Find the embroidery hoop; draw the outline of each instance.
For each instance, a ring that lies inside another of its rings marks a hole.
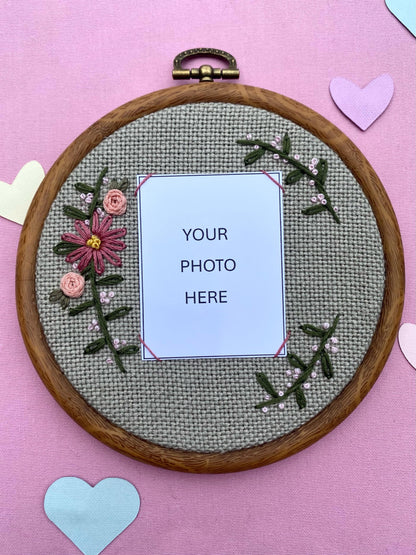
[[[359,150],[343,133],[324,118],[312,110],[293,100],[273,92],[249,86],[226,83],[203,82],[196,84],[189,84],[157,91],[136,99],[114,110],[99,120],[78,137],[57,160],[46,176],[33,201],[24,224],[18,250],[16,280],[16,295],[19,320],[26,347],[36,369],[46,386],[57,401],[72,418],[93,436],[119,452],[144,462],[179,471],[219,473],[250,469],[277,461],[291,455],[312,444],[334,428],[347,417],[368,393],[383,368],[394,342],[399,326],[404,297],[404,258],[399,229],[391,204],[381,183],[371,166]],[[284,117],[310,132],[334,151],[356,178],[369,202],[376,219],[385,255],[385,286],[382,309],[372,341],[364,358],[353,378],[338,396],[316,416],[292,432],[270,442],[253,447],[222,453],[200,453],[163,447],[140,438],[111,423],[88,404],[64,375],[48,345],[39,316],[35,290],[35,266],[40,236],[45,220],[58,192],[72,171],[89,152],[114,132],[137,119],[170,107],[208,102],[236,104],[260,108]],[[207,78],[208,70],[203,70],[203,77]]]

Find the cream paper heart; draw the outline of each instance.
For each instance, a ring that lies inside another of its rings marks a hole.
[[[22,225],[26,216],[30,204],[37,190],[45,175],[43,168],[39,162],[32,160],[23,166],[17,175],[12,184],[6,182],[0,181],[0,216]]]

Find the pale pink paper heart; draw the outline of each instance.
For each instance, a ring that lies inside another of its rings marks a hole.
[[[410,364],[416,369],[416,324],[409,323],[405,323],[401,325],[398,336],[399,345],[404,355]]]
[[[336,77],[330,81],[330,93],[333,100],[340,110],[359,127],[364,131],[385,111],[392,98],[394,90],[393,80],[389,74],[382,74],[374,79],[363,88],[358,87],[356,84],[342,77]]]

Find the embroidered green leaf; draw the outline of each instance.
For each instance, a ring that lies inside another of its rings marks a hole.
[[[330,338],[333,337],[339,320],[338,314],[333,321],[331,326],[325,326],[325,330],[309,324],[300,326],[300,329],[307,335],[320,336],[319,345],[312,347],[313,355],[306,365],[301,358],[290,352],[287,358],[290,365],[301,369],[301,372],[294,372],[295,383],[287,383],[287,388],[285,392],[279,396],[264,373],[256,373],[256,378],[259,385],[271,395],[254,407],[257,409],[263,409],[274,405],[279,404],[279,408],[284,409],[284,404],[280,405],[283,400],[287,399],[290,395],[295,394],[296,401],[300,409],[306,408],[307,403],[306,392],[303,387],[309,389],[310,384],[306,385],[309,377],[316,377],[316,367],[319,360],[324,375],[330,380],[333,376],[333,366],[327,349],[327,345]],[[289,371],[289,375],[294,375]]]
[[[62,241],[53,247],[53,251],[55,254],[62,255],[66,255],[72,252],[78,248],[80,247],[80,245],[75,243],[64,241]]]
[[[288,133],[285,133],[285,134],[282,141],[282,153],[286,155],[289,155],[291,148],[291,141],[289,136]]]
[[[307,366],[298,356],[292,353],[288,353],[287,359],[289,363],[292,367],[299,368],[304,371],[307,367]]]
[[[105,338],[100,338],[86,346],[84,350],[84,354],[93,354],[97,352],[102,349],[106,345],[106,341]]]
[[[135,345],[128,345],[123,347],[122,347],[117,351],[119,355],[129,355],[136,354],[140,350],[139,346]]]
[[[300,169],[296,169],[288,174],[286,177],[285,182],[287,184],[292,184],[298,182],[304,175],[304,174]]]
[[[70,206],[66,205],[68,206],[64,206],[63,211],[65,215],[71,218],[79,220],[84,220],[88,218],[88,215],[80,209]]]
[[[322,370],[324,374],[327,379],[331,379],[333,376],[333,367],[331,361],[327,352],[323,351],[320,357]]]
[[[265,154],[265,150],[262,148],[257,148],[259,149],[254,150],[250,153],[244,158],[244,163],[246,166],[254,163],[258,160]]]
[[[61,308],[64,310],[65,309],[69,306],[70,302],[70,299],[64,295],[63,295],[60,301]]]
[[[312,215],[317,214],[325,210],[325,206],[321,204],[315,204],[315,205],[307,207],[306,209],[302,210],[302,213],[305,215]]]
[[[121,283],[124,279],[123,277],[119,275],[114,274],[112,275],[106,276],[105,278],[99,279],[96,283],[97,286],[110,286],[115,285]]]
[[[256,377],[257,381],[262,388],[269,394],[273,397],[278,397],[277,393],[274,389],[267,377],[263,372],[259,373],[256,373]]]
[[[300,326],[300,329],[306,334],[310,336],[317,337],[322,337],[324,336],[326,332],[324,329],[308,324]]]
[[[111,180],[109,187],[111,189],[117,189],[121,191],[121,192],[125,192],[128,188],[129,182],[127,178],[123,178],[122,180],[118,181],[115,179]]]
[[[326,160],[324,159],[320,159],[316,167],[317,171],[318,169],[317,179],[321,181],[321,183],[324,183],[326,179],[328,170],[328,164]]]
[[[305,408],[307,404],[305,395],[301,387],[298,387],[295,392],[296,401],[300,409],[301,409]]]
[[[74,186],[79,192],[83,193],[87,193],[94,192],[94,188],[89,185],[82,183],[78,182],[80,183],[76,183]]]
[[[330,213],[335,222],[339,224],[341,223],[337,213],[337,209],[333,207],[329,196],[324,186],[327,177],[328,167],[328,162],[324,159],[320,159],[316,166],[316,172],[312,173],[311,168],[302,164],[299,160],[299,156],[293,157],[289,156],[292,147],[289,135],[285,133],[279,150],[274,141],[270,143],[264,142],[257,139],[237,140],[237,144],[256,148],[246,156],[244,160],[245,165],[253,164],[267,152],[271,153],[277,160],[281,159],[294,167],[293,171],[289,173],[285,180],[286,184],[290,184],[295,183],[301,180],[303,176],[309,176],[311,179],[311,184],[315,186],[319,194],[323,194],[327,203],[323,205],[319,204],[306,208],[301,212],[305,215],[312,215],[317,214],[325,210]]]
[[[61,290],[62,289],[56,289],[52,291],[49,296],[49,300],[51,303],[55,303],[60,302],[61,299],[64,294],[63,293]]]
[[[110,321],[123,317],[131,311],[131,307],[128,307],[124,306],[117,309],[112,312],[105,315],[105,320]]]
[[[69,314],[70,316],[74,316],[84,311],[93,306],[94,306],[94,302],[93,300],[89,300],[69,310]]]

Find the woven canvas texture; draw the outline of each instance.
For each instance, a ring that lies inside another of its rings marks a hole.
[[[259,445],[285,435],[314,417],[338,395],[353,377],[369,346],[379,317],[384,289],[384,259],[381,241],[373,213],[360,187],[348,169],[334,152],[304,129],[283,118],[261,109],[224,103],[204,103],[168,108],[137,120],[114,133],[90,152],[72,173],[54,201],[44,225],[37,257],[36,276],[36,293],[41,322],[49,345],[64,374],[86,401],[107,419],[131,433],[162,446],[197,452],[224,452]],[[307,394],[307,407],[300,411],[292,394],[283,411],[274,406],[266,415],[253,407],[265,396],[255,379],[255,372],[265,371],[276,389],[286,389],[288,362],[283,358],[214,359],[142,361],[140,355],[122,358],[128,373],[122,374],[115,365],[105,363],[109,353],[105,349],[94,355],[83,355],[83,347],[97,337],[87,329],[94,315],[87,311],[73,318],[48,300],[49,293],[58,287],[62,275],[72,269],[62,256],[53,254],[52,249],[64,232],[73,232],[73,221],[62,213],[65,204],[77,205],[78,197],[73,184],[79,181],[93,184],[103,167],[109,166],[108,178],[127,177],[130,182],[127,213],[114,221],[116,227],[127,226],[126,249],[122,253],[124,282],[113,288],[116,293],[111,308],[126,304],[134,308],[127,316],[111,323],[112,336],[137,344],[140,331],[140,297],[136,199],[134,195],[136,176],[152,173],[207,173],[282,170],[284,175],[292,169],[267,154],[253,166],[244,167],[243,159],[250,149],[236,144],[236,139],[244,139],[249,131],[256,138],[269,141],[277,134],[289,133],[295,152],[306,165],[312,157],[325,158],[330,166],[326,186],[334,205],[338,206],[341,225],[337,225],[328,212],[308,217],[300,212],[309,204],[313,191],[306,179],[285,188],[284,212],[287,329],[293,330],[288,349],[309,361],[314,340],[299,330],[299,325],[308,323],[317,325],[341,315],[336,335],[339,340],[339,352],[332,356],[335,377],[329,381],[319,373]]]

